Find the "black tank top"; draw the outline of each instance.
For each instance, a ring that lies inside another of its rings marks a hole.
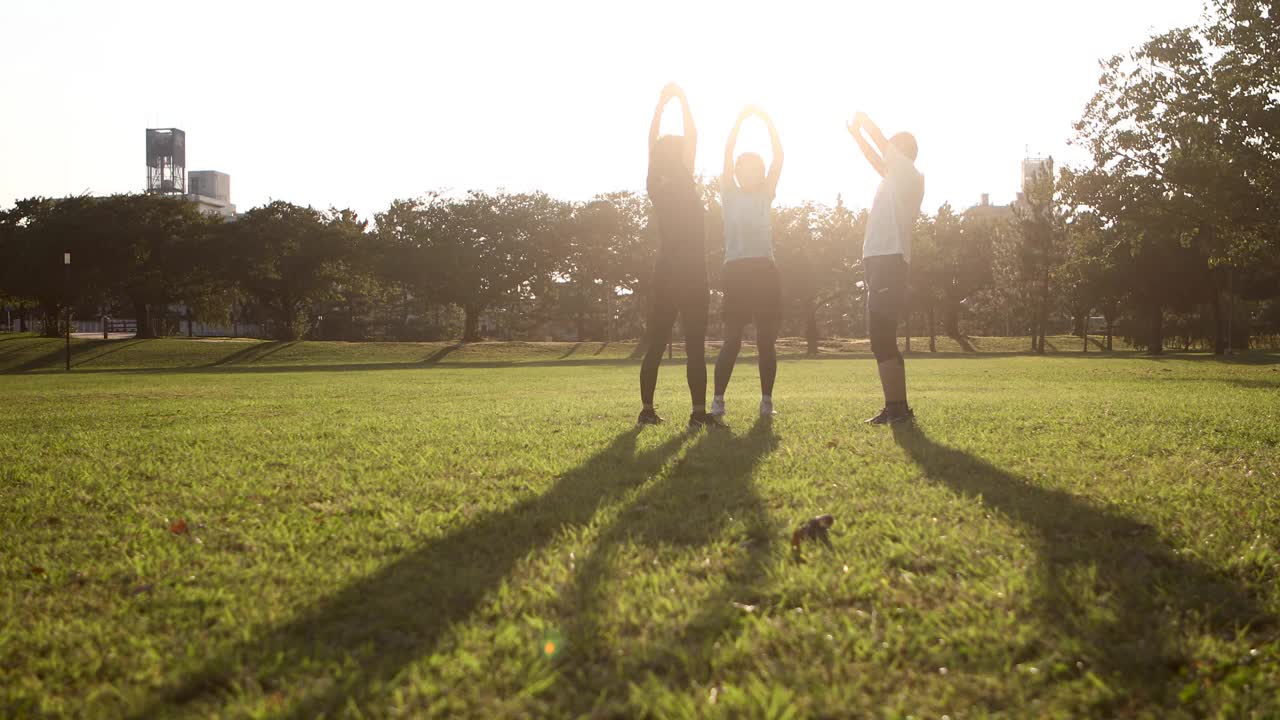
[[[675,178],[651,175],[648,182],[648,193],[653,206],[658,228],[659,247],[655,270],[658,280],[674,281],[688,285],[707,285],[706,264],[704,207],[692,178]]]

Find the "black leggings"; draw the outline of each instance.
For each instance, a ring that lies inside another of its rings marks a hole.
[[[758,360],[761,394],[765,396],[771,396],[777,373],[777,364],[776,343],[780,324],[775,318],[760,319],[756,324]],[[725,393],[741,348],[744,327],[741,323],[725,327],[725,339],[716,362],[715,375],[715,395],[719,396]]]
[[[682,322],[685,337],[686,365],[686,375],[692,403],[695,407],[706,405],[707,373],[705,355],[705,342],[708,294],[703,290],[677,302],[674,298],[660,296],[656,298],[648,318],[646,330],[646,351],[641,365],[640,384],[642,403],[652,405],[657,381],[658,369],[671,337],[674,324],[678,314]]]
[[[724,343],[716,363],[715,382],[715,395],[720,396],[726,392],[741,346],[743,330],[748,323],[754,322],[757,330],[758,363],[762,396],[771,396],[777,372],[776,343],[782,316],[782,301],[780,273],[771,258],[749,258],[727,262],[723,269],[724,295]]]

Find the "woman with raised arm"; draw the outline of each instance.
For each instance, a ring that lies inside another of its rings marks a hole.
[[[658,230],[659,246],[652,277],[646,326],[645,351],[640,374],[642,409],[637,422],[642,425],[663,423],[653,405],[659,366],[678,315],[682,323],[685,338],[686,372],[692,403],[689,428],[693,430],[720,425],[719,421],[708,414],[705,407],[707,379],[705,343],[709,296],[706,268],[704,208],[693,174],[697,135],[688,101],[682,89],[673,83],[664,88],[654,113],[649,134],[649,164],[647,188]],[[661,117],[667,102],[678,98],[683,110],[684,135],[659,136]]]
[[[724,398],[741,346],[743,332],[747,324],[754,323],[756,328],[761,397],[759,412],[763,418],[775,414],[772,395],[777,369],[776,342],[782,319],[781,277],[775,262],[771,229],[771,205],[775,197],[783,163],[783,152],[778,133],[770,116],[757,106],[748,106],[739,115],[726,145],[720,192],[723,207],[725,255],[722,271],[724,342],[716,363],[712,416],[721,417],[727,412]],[[766,124],[771,139],[772,157],[767,174],[762,158],[754,152],[744,153],[734,161],[736,143],[743,122],[753,116],[757,117]]]

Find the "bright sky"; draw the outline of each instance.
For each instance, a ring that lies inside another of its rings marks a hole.
[[[988,191],[997,203],[1013,197],[1024,151],[1070,158],[1066,141],[1097,81],[1097,59],[1129,48],[1154,31],[1194,22],[1202,0],[1040,0],[829,2],[646,2],[328,1],[139,2],[131,0],[3,0],[0,11],[0,207],[25,196],[138,191],[145,185],[144,128],[178,126],[187,131],[188,170],[218,169],[232,176],[232,200],[243,210],[272,199],[374,213],[394,199],[437,189],[541,189],[564,199],[585,199],[599,192],[644,188],[647,125],[662,85],[674,79],[687,89],[700,131],[699,171],[718,173],[726,136],[741,105],[756,102],[774,115],[787,155],[779,201],[834,201],[838,192],[855,208],[869,205],[877,180],[844,130],[844,122],[861,108],[890,133],[907,128],[919,137],[928,211],[947,201],[964,208]],[[768,151],[762,127],[746,129],[738,149]],[[678,131],[678,114],[672,104],[663,129]]]

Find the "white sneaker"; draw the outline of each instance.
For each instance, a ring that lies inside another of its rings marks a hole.
[[[709,412],[710,415],[717,416],[724,416],[726,413],[724,399],[713,398]]]
[[[776,411],[774,409],[772,399],[761,399],[759,411],[761,416],[767,417],[776,415]]]

